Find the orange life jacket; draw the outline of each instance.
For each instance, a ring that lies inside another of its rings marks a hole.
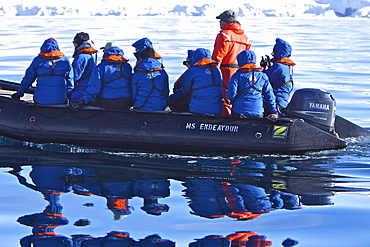
[[[295,66],[297,64],[290,59],[291,58],[285,57],[283,58],[281,58],[274,63],[281,63],[285,65],[291,66]]]
[[[126,63],[130,60],[125,59],[122,55],[110,55],[106,57],[101,60],[103,63],[103,61],[113,63]]]
[[[214,67],[218,66],[218,63],[215,61],[211,59],[204,58],[202,59],[201,59],[194,64],[193,67],[206,67],[210,66]]]
[[[65,56],[62,52],[58,50],[54,50],[53,52],[41,52],[37,55],[39,56],[47,59],[54,60],[59,59]]]
[[[87,48],[83,48],[77,51],[72,57],[75,58],[77,55],[82,54],[94,54],[98,53],[98,51],[92,47],[85,47]]]
[[[240,67],[237,71],[240,72],[238,71],[245,72],[261,71],[264,69],[260,67],[258,67],[254,64],[256,63],[249,63],[247,64],[246,64]]]

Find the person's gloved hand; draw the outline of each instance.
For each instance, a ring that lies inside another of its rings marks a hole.
[[[15,100],[20,100],[21,96],[22,97],[24,96],[22,95],[17,92],[13,94],[12,93],[11,98]]]
[[[84,100],[83,99],[79,99],[78,101],[72,104],[68,105],[68,109],[70,109],[72,111],[77,111],[82,108],[85,104]]]
[[[275,110],[271,112],[267,117],[267,119],[271,120],[272,121],[276,121],[278,118],[279,117],[278,112],[279,111]]]

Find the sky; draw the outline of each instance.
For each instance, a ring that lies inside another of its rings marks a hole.
[[[0,16],[8,17],[15,16],[77,16],[81,17],[96,16],[199,16],[215,15],[227,9],[232,9],[240,16],[271,17],[324,17],[328,18],[345,17],[370,18],[370,0],[264,0],[235,0],[231,1],[197,0],[141,0],[139,9],[136,1],[130,0],[121,1],[111,0],[82,0],[78,1],[72,0],[56,0],[52,1],[34,0],[20,0],[6,1],[0,0]]]

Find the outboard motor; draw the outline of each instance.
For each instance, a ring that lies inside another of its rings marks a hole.
[[[336,106],[335,100],[331,94],[327,92],[323,91],[319,89],[314,89],[308,88],[306,89],[302,89],[295,91],[289,104],[286,110],[286,116],[293,118],[301,118],[306,122],[319,128],[323,130],[331,133],[335,133],[334,127]]]

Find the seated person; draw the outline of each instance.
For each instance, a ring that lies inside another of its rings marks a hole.
[[[273,50],[271,62],[274,64],[271,67],[264,71],[267,75],[272,86],[273,90],[275,96],[278,109],[280,111],[286,108],[289,102],[290,97],[293,90],[293,69],[292,69],[295,64],[290,58],[292,50],[292,48],[289,43],[277,37]]]
[[[36,88],[33,97],[35,103],[48,105],[55,104],[63,104],[67,103],[67,91],[71,90],[73,86],[73,71],[70,63],[68,59],[60,50],[57,42],[54,38],[50,38],[45,40],[41,47],[41,51],[38,56],[34,58],[31,64],[27,69],[25,75],[22,80],[17,93],[13,94],[11,98],[18,100],[23,96],[25,92],[32,84],[36,79],[37,81]]]
[[[86,104],[107,108],[128,109],[132,106],[132,88],[131,84],[132,74],[132,68],[127,59],[123,58],[124,52],[113,42],[108,42],[105,47],[102,61],[94,69],[88,84],[88,86],[80,100],[74,104],[70,105],[70,110],[77,110]]]
[[[171,95],[168,101],[168,105],[172,111],[177,112],[189,112],[190,93],[185,95],[184,95],[180,98],[175,98],[174,95]],[[195,51],[196,50],[188,50],[188,55],[186,59],[183,63],[187,68],[189,68],[193,66],[192,57]],[[182,76],[187,72],[185,71],[177,80],[174,84],[173,93],[176,94],[178,90],[181,86],[181,82]]]
[[[186,101],[190,100],[188,105],[190,113],[214,115],[218,115],[222,113],[223,106],[222,105],[222,98],[223,98],[221,73],[215,61],[211,60],[211,54],[208,49],[198,48],[194,53],[191,60],[194,63],[192,67],[188,68],[179,81],[176,92],[171,97],[171,101],[182,100]]]
[[[75,35],[73,42],[75,49],[73,56],[74,60],[73,59],[72,65],[74,73],[74,88],[71,92],[71,94],[69,97],[70,103],[74,103],[78,101],[82,96],[88,85],[88,82],[90,78],[91,74],[93,70],[96,65],[96,57],[98,51],[93,48],[90,42],[88,42],[90,38],[88,33],[80,32]]]
[[[147,47],[141,52],[140,56],[141,60],[135,67],[133,76],[132,81],[132,95],[134,103],[134,109],[149,111],[158,111],[165,110],[169,93],[169,87],[168,76],[166,72],[163,68],[162,63],[156,58],[155,54],[156,54],[153,48]]]
[[[275,99],[271,85],[266,74],[262,72],[262,68],[257,68],[255,64],[256,62],[256,57],[254,52],[250,50],[246,50],[237,55],[237,59],[239,68],[235,74],[231,77],[226,95],[233,104],[232,111],[233,116],[237,116],[244,117],[242,116],[263,117],[264,109],[263,105],[265,101],[269,109],[269,113],[274,114],[269,117],[275,118],[277,113]]]

